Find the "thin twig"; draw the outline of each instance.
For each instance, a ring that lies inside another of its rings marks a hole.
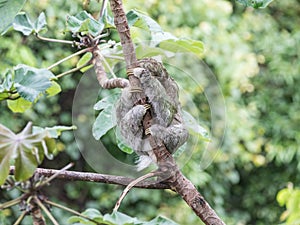
[[[37,204],[45,213],[54,225],[59,225],[59,224],[49,211],[39,199],[38,199],[35,195],[34,200]]]
[[[123,191],[121,195],[116,203],[114,208],[113,211],[117,211],[119,208],[123,199],[124,199],[127,194],[135,185],[144,180],[151,177],[156,176],[160,173],[162,172],[158,171],[153,171],[155,172],[151,172],[140,177],[134,180],[129,184],[127,186]]]
[[[47,68],[49,70],[50,70],[60,64],[76,56],[87,52],[91,50],[92,48],[90,47],[88,48],[86,48],[79,51],[60,60]]]
[[[91,60],[89,61],[83,65],[79,67],[77,67],[62,73],[55,76],[56,77],[52,79],[54,80],[58,78],[60,78],[64,76],[75,72],[80,70],[85,67],[91,65]]]
[[[111,74],[112,74],[113,78],[117,78],[116,74],[114,72],[110,66],[107,61],[103,56],[101,53],[102,58],[101,56],[102,60],[108,69]]]
[[[73,214],[89,220],[97,224],[99,224],[98,222],[94,220],[89,218],[89,217],[82,214],[74,210],[64,206],[56,203],[49,200],[45,200],[45,204],[46,203],[54,207],[56,207],[69,212]]]
[[[70,163],[64,167],[63,168],[59,170],[43,182],[38,185],[38,187],[42,187],[47,184],[51,184],[49,183],[54,179],[61,173],[64,171],[68,170],[70,168],[74,165],[74,163]]]
[[[19,197],[10,201],[6,202],[2,204],[0,204],[0,210],[2,210],[9,207],[13,206],[19,203],[20,203],[24,196],[23,195]]]
[[[93,39],[93,41],[97,41],[97,40],[102,38],[107,37],[110,35],[110,31],[108,30],[107,29],[107,33],[101,34],[97,36]]]
[[[26,215],[27,212],[25,211],[23,211],[22,214],[21,214],[13,225],[19,225],[22,221]]]

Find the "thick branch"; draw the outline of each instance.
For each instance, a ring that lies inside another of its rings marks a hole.
[[[126,177],[121,176],[117,176],[102,174],[86,172],[70,171],[63,171],[52,169],[37,168],[35,172],[46,177],[49,177],[59,172],[59,173],[56,178],[59,179],[74,181],[86,181],[104,183],[111,184],[115,184],[119,185],[126,186],[131,183],[134,179]],[[166,184],[160,183],[156,183],[144,181],[136,185],[135,187],[139,188],[154,189],[167,189],[171,188]],[[10,168],[10,174],[13,175],[15,171],[15,169],[12,165]]]
[[[114,17],[114,22],[116,26],[117,30],[119,34],[122,46],[127,69],[136,67],[137,65],[137,61],[134,46],[132,40],[131,41],[130,31],[125,13],[124,9],[123,8],[122,0],[110,0],[111,9],[113,13]]]

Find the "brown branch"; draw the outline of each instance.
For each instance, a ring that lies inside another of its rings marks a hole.
[[[137,61],[134,47],[133,43],[131,39],[130,31],[125,13],[122,2],[122,0],[110,0],[110,4],[114,17],[114,22],[116,26],[117,30],[119,34],[122,46],[127,69],[133,68],[137,66]]]
[[[109,79],[108,80],[107,75],[102,64],[102,56],[98,47],[99,46],[95,46],[93,50],[92,49],[93,58],[92,62],[94,66],[97,78],[98,81],[101,87],[105,89],[122,88],[127,87],[129,84],[128,80],[123,78],[117,78]]]
[[[117,176],[102,174],[86,172],[70,171],[64,171],[52,169],[38,168],[37,168],[35,172],[36,173],[40,175],[42,175],[46,177],[50,177],[55,174],[59,173],[56,178],[59,179],[67,180],[72,181],[84,181],[95,182],[120,185],[125,186],[126,186],[131,183],[134,179],[126,177],[121,176]],[[156,182],[144,181],[136,185],[135,187],[139,188],[154,189],[168,189],[171,187],[166,184]],[[15,172],[15,167],[11,165],[10,169],[10,173],[12,176]]]

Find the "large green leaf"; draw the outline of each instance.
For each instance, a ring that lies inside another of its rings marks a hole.
[[[120,97],[120,93],[115,93],[103,98],[97,102],[94,106],[94,109],[97,110],[102,110],[108,108],[110,106],[114,106],[119,98]]]
[[[95,20],[92,15],[86,12],[87,11],[81,11],[83,12],[79,12],[77,15],[73,16],[68,16],[67,23],[67,29],[74,33],[79,33],[79,32],[83,34],[88,34],[88,33],[94,36],[96,36],[100,34],[105,27],[105,25],[100,21]]]
[[[116,126],[116,121],[114,118],[114,111],[112,106],[109,106],[104,110],[99,113],[93,125],[92,132],[95,139],[98,140],[104,135],[111,129],[115,126]]]
[[[134,26],[145,30],[151,32],[163,32],[163,31],[159,24],[150,17],[143,13],[139,11],[135,10],[130,10],[126,15],[128,21],[128,25],[130,26]]]
[[[257,9],[258,8],[264,8],[268,6],[273,0],[238,0],[236,1],[244,5],[245,6],[249,6]]]
[[[140,221],[136,218],[134,218],[122,213],[118,212],[114,212],[111,214],[105,214],[103,220],[104,218],[104,222],[110,222],[106,224],[117,225],[133,225]]]
[[[32,22],[29,17],[25,13],[21,13],[16,16],[13,23],[13,28],[18,31],[22,32],[23,34],[27,36],[33,33],[38,33],[46,29],[46,25],[47,25],[45,14],[42,12],[39,16],[35,22]]]
[[[46,69],[39,69],[27,66],[28,65],[18,65],[15,69],[15,77],[14,81],[15,83],[14,85],[20,95],[20,96],[29,101],[32,102],[39,96],[37,95],[44,93],[52,84],[50,80],[50,79],[55,77],[52,73],[52,72]]]
[[[26,126],[20,133],[16,134],[14,133],[6,127],[0,124],[0,185],[3,184],[8,175],[9,167],[13,162],[15,166],[15,176],[16,180],[21,181],[25,180],[32,176],[36,168],[43,160],[45,155],[48,159],[52,159],[56,149],[55,140],[51,138],[57,138],[61,133],[63,131],[74,129],[74,127],[58,126],[48,128],[32,127],[30,121]]]
[[[119,93],[117,93],[108,96],[102,99],[95,104],[94,109],[97,110],[102,110],[98,115],[93,125],[93,127],[92,132],[95,139],[98,140],[104,135],[111,129],[115,126],[116,126],[115,111],[115,107],[114,107],[116,102],[119,97]]]
[[[13,21],[16,15],[22,8],[26,0],[0,0],[0,33],[2,33]]]
[[[167,51],[176,53],[179,52],[190,52],[195,54],[200,57],[202,56],[204,49],[204,44],[200,41],[189,39],[178,39],[173,35],[167,32],[163,31],[159,24],[147,15],[139,11],[134,10],[130,10],[127,14],[128,23],[130,26],[134,26],[150,32],[151,36],[151,43],[149,47],[145,47],[146,51],[144,52],[137,48],[139,56],[146,57],[158,55],[163,55],[159,50],[159,48]],[[140,48],[144,49],[144,45]]]
[[[54,149],[48,149],[49,145],[44,142],[48,135],[47,132],[42,132],[34,134],[31,131],[31,123],[26,124],[28,125],[19,133],[17,135],[4,126],[0,124],[0,180],[0,184],[3,184],[8,174],[9,167],[11,162],[14,162],[15,168],[15,176],[16,180],[21,181],[28,179],[33,174],[35,169],[40,162],[41,164],[40,158],[41,153],[46,152],[51,153]]]
[[[203,42],[195,40],[189,39],[168,39],[170,40],[165,40],[159,43],[159,47],[168,51],[176,53],[179,52],[188,52],[193,53],[199,57],[202,57],[203,55],[204,47]]]

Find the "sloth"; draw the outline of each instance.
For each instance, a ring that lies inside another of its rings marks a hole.
[[[130,86],[123,89],[121,96],[116,106],[116,110],[117,126],[126,144],[134,150],[139,156],[137,163],[137,170],[140,171],[147,167],[152,163],[156,164],[156,158],[146,134],[151,134],[154,138],[162,141],[170,153],[174,153],[177,149],[187,141],[189,135],[187,130],[184,125],[182,117],[181,108],[179,101],[178,88],[176,83],[168,74],[161,63],[158,62],[153,59],[144,59],[139,61],[139,67],[133,69],[133,75],[137,77],[140,80],[141,86],[147,98],[147,104],[141,105],[136,105],[132,99],[132,96],[134,92]],[[150,110],[152,117],[152,124],[144,133],[144,130],[142,122],[147,110]]]

